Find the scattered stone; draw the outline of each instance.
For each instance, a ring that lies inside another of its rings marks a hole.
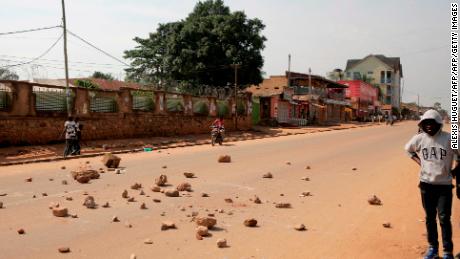
[[[182,211],[186,211],[186,208],[185,207],[181,207],[180,211],[181,210]]]
[[[201,196],[202,197],[208,197],[210,196],[206,193],[202,193]]]
[[[230,163],[231,161],[231,157],[228,155],[223,155],[219,157],[218,160],[219,163]]]
[[[152,200],[156,203],[160,203],[162,201],[159,199],[154,199]]]
[[[352,168],[353,171],[356,171],[358,169],[356,168]]]
[[[198,216],[199,213],[195,211],[193,212],[192,212],[191,216],[194,217]]]
[[[135,202],[135,198],[133,197],[131,197],[126,200],[129,202]]]
[[[142,186],[140,183],[136,183],[132,185],[131,188],[131,189],[136,190],[138,190],[143,187]]]
[[[36,198],[36,195],[33,195],[32,198]]]
[[[26,177],[25,182],[32,182],[32,177],[28,178],[27,179]]]
[[[277,208],[291,208],[291,204],[289,203],[278,203],[274,206]]]
[[[383,204],[382,203],[380,199],[375,195],[373,195],[368,199],[368,203],[371,205],[375,205],[379,206]]]
[[[185,191],[190,192],[192,191],[191,186],[189,183],[185,182],[184,182],[180,184],[175,188],[179,191]]]
[[[286,162],[286,165],[291,165],[291,162],[287,161],[289,162]]]
[[[283,192],[282,194],[281,192],[280,196],[284,196]]]
[[[261,177],[264,178],[273,178],[273,175],[269,172],[265,174]]]
[[[147,209],[146,205],[147,204],[143,203],[140,205],[140,209]]]
[[[185,172],[184,171],[184,176],[187,178],[194,178],[195,177],[194,174],[195,173]]]
[[[209,229],[213,228],[216,225],[217,221],[215,218],[207,217],[197,217],[196,219],[195,217],[196,224],[199,226],[204,226],[208,228]]]
[[[227,247],[227,243],[226,239],[218,239],[217,242],[217,247],[219,248],[223,248]]]
[[[168,167],[165,165],[161,167],[164,169],[166,169]]]
[[[179,192],[176,190],[168,190],[164,192],[165,194],[165,196],[170,197],[179,197]]]
[[[4,208],[3,207],[3,202],[0,202],[0,209]]]
[[[253,218],[248,219],[244,220],[244,225],[247,227],[253,227],[257,226],[257,220]]]
[[[145,195],[145,193],[142,189],[139,194],[140,195]]]
[[[92,169],[89,167],[81,167],[75,171],[72,171],[71,174],[73,178],[74,179],[80,183],[87,183],[92,179],[97,179],[101,176],[100,175],[97,171]]]
[[[147,239],[144,240],[144,244],[153,244],[153,241],[152,240],[147,238]]]
[[[109,202],[107,202],[101,206],[104,208],[109,208],[110,206]]]
[[[155,184],[158,186],[165,186],[165,185],[167,182],[167,176],[165,175],[160,175],[159,177],[155,179]]]
[[[71,197],[66,197],[67,202],[68,201],[72,201],[74,199]]]
[[[83,195],[88,195],[89,194],[86,190],[85,192],[84,190]]]
[[[7,193],[0,193],[0,196],[7,196]]]
[[[198,226],[196,229],[196,234],[202,237],[207,236],[209,235],[208,228],[204,226]]]
[[[68,215],[72,218],[78,218],[78,215],[75,213],[71,214]]]
[[[112,222],[119,222],[119,220],[117,216],[113,216],[112,218]]]
[[[61,205],[59,203],[55,202],[50,202],[49,205],[49,209],[57,208]]]
[[[128,191],[126,190],[125,189],[122,193],[122,198],[128,199],[126,198],[130,197],[128,195]]]
[[[308,181],[310,181],[310,178],[308,177],[302,177],[301,180]]]
[[[161,225],[161,230],[163,231],[168,229],[172,229],[176,228],[175,223],[171,221],[163,221]]]
[[[125,222],[125,226],[128,228],[132,228],[132,224],[128,223],[130,222]]]
[[[58,251],[61,253],[69,253],[70,252],[70,248],[68,247],[62,247],[58,248]]]
[[[306,229],[305,225],[303,224],[299,224],[295,226],[294,225],[294,229],[298,231],[305,231]]]
[[[160,192],[161,190],[162,189],[158,186],[155,186],[151,187],[151,190],[154,192]]]
[[[62,179],[61,184],[66,185],[69,183],[65,180],[63,180]]]
[[[56,207],[52,209],[52,212],[54,216],[59,217],[67,217],[68,215],[68,209],[64,207],[62,208],[60,208]]]
[[[208,217],[215,217],[215,214],[214,213],[210,213],[209,212]]]
[[[43,198],[44,197],[48,196],[48,194],[46,193],[42,193]]]
[[[254,203],[259,204],[261,204],[262,203],[259,197],[257,196],[255,196]]]
[[[121,170],[120,169],[116,169],[118,170],[115,170],[115,175],[116,174],[121,174]],[[112,168],[107,169],[110,171],[114,171]],[[112,169],[113,170],[111,170],[111,169]]]
[[[49,178],[49,181],[54,181],[54,178]]]
[[[159,215],[161,216],[165,216],[166,214],[167,213],[163,212]]]
[[[84,201],[83,205],[90,209],[94,209],[98,206],[96,204],[93,196],[87,196]]]
[[[21,235],[25,234],[25,230],[21,228],[17,230],[17,232],[20,236]]]
[[[311,196],[311,193],[309,192],[303,192],[298,196],[300,197],[304,197]]]
[[[310,166],[306,166],[306,169],[309,170],[312,168]]]
[[[219,208],[218,213],[223,213],[226,212],[222,209],[220,209]]]
[[[64,170],[67,168],[65,166],[61,166],[61,169]]]
[[[386,222],[382,224],[384,228],[391,228],[392,227],[390,222]]]
[[[228,198],[224,199],[226,203],[233,203],[233,200],[231,198]]]
[[[231,211],[227,212],[227,215],[233,215],[233,213],[234,212]]]
[[[121,160],[121,158],[112,154],[113,153],[106,153],[103,158],[102,161],[104,165],[108,168],[118,168],[119,164]]]

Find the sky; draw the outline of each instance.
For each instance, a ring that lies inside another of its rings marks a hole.
[[[403,69],[403,102],[415,102],[419,93],[421,105],[430,106],[439,101],[445,109],[450,110],[450,0],[388,0],[384,1],[354,0],[223,0],[232,11],[244,11],[249,18],[260,18],[266,26],[262,34],[267,38],[263,54],[265,62],[263,69],[265,76],[283,74],[288,68],[288,53],[292,56],[291,70],[306,73],[310,67],[313,74],[324,75],[336,68],[345,69],[347,59],[362,58],[370,54],[381,54],[391,57],[400,57]],[[146,38],[149,32],[154,32],[159,24],[181,20],[189,14],[198,0],[66,0],[67,29],[122,61],[124,51],[135,47],[134,37]],[[0,33],[28,29],[59,25],[62,19],[61,0],[2,0],[0,11]],[[45,52],[62,34],[61,28],[42,31],[0,36],[0,66],[16,64],[29,61]],[[97,51],[69,34],[68,39],[68,52],[71,77],[84,77],[92,74],[95,70],[113,74],[117,78],[123,78],[125,65]],[[23,80],[35,78],[65,78],[62,38],[44,57],[29,64],[13,67]]]

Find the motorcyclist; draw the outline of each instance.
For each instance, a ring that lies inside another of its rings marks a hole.
[[[224,126],[224,121],[223,116],[219,116],[212,124],[212,127],[215,128],[223,128]]]

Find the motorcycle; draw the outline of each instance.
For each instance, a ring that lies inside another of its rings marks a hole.
[[[223,136],[225,131],[224,127],[211,126],[212,129],[211,134],[212,146],[214,146],[216,142],[217,143],[220,145],[222,145],[223,140]]]

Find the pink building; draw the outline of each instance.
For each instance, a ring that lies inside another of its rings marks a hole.
[[[378,100],[378,89],[375,87],[367,83],[360,80],[341,80],[337,82],[349,87],[345,90],[346,98],[350,100],[352,107],[355,111],[355,115],[360,118],[366,118],[370,114],[372,114],[378,110],[379,103]]]

